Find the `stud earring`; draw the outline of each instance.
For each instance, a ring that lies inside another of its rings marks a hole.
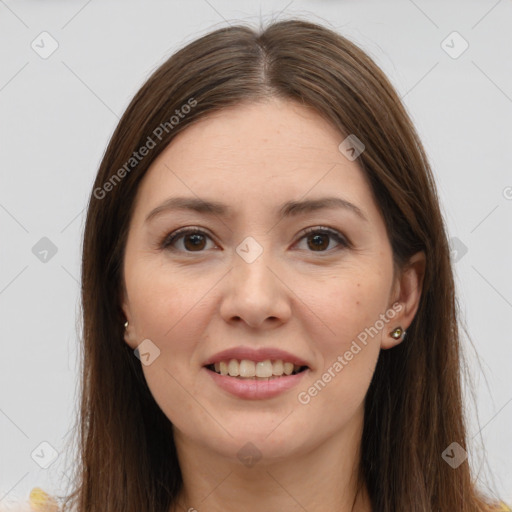
[[[406,333],[407,332],[400,327],[398,327],[394,329],[390,334],[394,339],[398,339],[403,336],[405,337]]]
[[[124,325],[125,329],[127,329],[129,324],[128,325],[128,321],[126,321]]]

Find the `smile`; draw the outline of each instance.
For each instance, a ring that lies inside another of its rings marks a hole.
[[[239,398],[257,400],[270,399],[296,386],[303,377],[310,369],[306,366],[300,366],[280,360],[274,360],[254,361],[245,359],[239,360],[231,359],[211,364],[203,367],[215,384],[223,390]]]
[[[207,366],[208,369],[222,375],[233,377],[237,377],[241,379],[266,380],[280,377],[284,375],[288,376],[299,373],[307,369],[307,366],[301,366],[281,360],[273,360],[268,359],[263,361],[254,361],[246,359],[239,360],[235,359],[231,359],[218,362]]]

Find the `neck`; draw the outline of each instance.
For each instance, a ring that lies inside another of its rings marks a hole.
[[[247,512],[259,512],[263,510],[285,510],[294,512],[335,510],[339,512],[371,512],[371,506],[365,483],[358,482],[358,473],[363,415],[362,410],[344,430],[335,434],[321,444],[306,449],[298,447],[294,454],[285,459],[275,460],[265,456],[250,467],[242,465],[237,458],[229,458],[174,434],[183,481],[183,487],[176,505],[172,512],[185,511],[191,512],[205,510],[212,512],[222,512],[240,510]]]

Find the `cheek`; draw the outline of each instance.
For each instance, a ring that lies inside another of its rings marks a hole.
[[[177,342],[177,336],[181,339],[181,347],[187,347],[194,340],[193,333],[199,330],[200,326],[198,320],[208,300],[208,292],[215,284],[215,279],[211,276],[190,275],[186,272],[178,270],[173,272],[163,266],[152,265],[145,269],[141,262],[131,275],[131,279],[127,276],[127,287],[137,332],[141,339],[148,338],[167,346]]]
[[[339,354],[349,350],[352,340],[358,339],[364,341],[364,336],[386,310],[388,294],[388,284],[379,273],[368,272],[364,275],[359,275],[355,273],[345,278],[331,279],[322,294],[318,294],[314,297],[310,296],[311,309],[318,312],[318,317],[325,326],[323,338],[324,351],[332,357],[334,353]],[[368,341],[373,338],[380,341],[381,331],[377,335],[372,331],[373,336],[368,336]]]
[[[139,343],[146,338],[150,340],[160,349],[160,354],[154,365],[143,368],[148,377],[148,384],[153,383],[159,389],[161,385],[169,388],[169,377],[155,376],[156,371],[172,374],[179,381],[172,386],[185,382],[191,378],[187,369],[193,362],[193,357],[198,345],[205,337],[205,328],[211,319],[210,302],[213,295],[208,293],[214,286],[218,278],[207,276],[190,275],[181,271],[170,272],[168,268],[162,266],[139,263],[138,268],[133,267],[133,271],[126,279],[131,309]]]
[[[151,394],[161,410],[176,429],[192,432],[197,429],[197,421],[207,423],[210,419],[203,409],[198,406],[194,398],[196,395],[189,382],[186,374],[178,373],[183,366],[178,363],[174,364],[168,357],[168,353],[164,353],[150,366],[144,366],[143,369],[144,376]]]
[[[321,355],[320,364],[306,384],[299,389],[298,401],[310,408],[310,414],[317,414],[321,416],[330,415],[332,420],[331,429],[335,430],[348,421],[363,401],[372,378],[380,352],[382,330],[374,330],[373,328],[381,313],[383,301],[376,298],[374,294],[365,292],[361,287],[356,287],[350,293],[346,291],[345,295],[338,295],[337,308],[334,304],[322,310],[322,319],[330,328],[323,336],[315,338],[316,348]]]
[[[316,349],[321,355],[321,360],[314,377],[301,390],[303,401],[310,400],[312,408],[318,408],[318,413],[336,403],[344,412],[339,419],[346,419],[363,400],[371,380],[380,351],[381,338],[390,324],[379,320],[386,310],[388,294],[388,282],[378,270],[368,270],[363,274],[355,271],[347,273],[345,277],[330,280],[324,294],[311,297],[312,309],[317,312],[322,324],[326,327],[318,331],[314,337]]]
[[[192,432],[197,429],[197,424],[207,423],[212,420],[197,404],[195,397],[200,396],[200,390],[196,389],[197,383],[192,367],[197,363],[197,348],[204,336],[205,323],[208,319],[204,309],[208,296],[204,297],[207,286],[192,286],[185,284],[178,286],[175,278],[171,287],[161,280],[147,281],[155,283],[139,293],[136,300],[137,320],[141,339],[148,338],[159,348],[159,355],[151,365],[142,367],[145,379],[152,395],[160,408],[177,429]]]

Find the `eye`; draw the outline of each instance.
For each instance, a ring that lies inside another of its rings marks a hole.
[[[183,239],[183,242],[182,246],[185,247],[185,252],[201,252],[205,247],[207,238],[212,239],[206,232],[196,228],[184,228],[176,231],[165,237],[159,245],[161,249],[180,250],[179,248],[174,247],[177,241]]]
[[[206,247],[208,239],[212,240],[210,236],[203,230],[196,228],[182,228],[166,236],[159,244],[160,249],[181,250],[187,252],[202,252]],[[329,247],[331,240],[335,240],[339,246],[346,248],[350,247],[350,242],[342,235],[338,231],[325,227],[315,227],[304,230],[305,235],[300,238],[299,242],[303,240],[307,241],[307,247],[313,252],[326,252],[330,251]],[[182,241],[182,247],[176,247],[177,241]]]
[[[312,252],[328,252],[333,248],[329,249],[328,248],[330,244],[330,239],[334,239],[338,244],[347,249],[350,245],[346,238],[337,231],[326,227],[314,227],[305,230],[305,235],[298,241],[306,240],[308,248],[312,249]]]

